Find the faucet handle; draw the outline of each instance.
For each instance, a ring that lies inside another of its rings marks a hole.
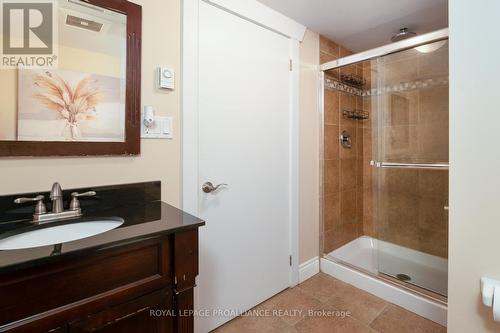
[[[39,195],[33,198],[28,198],[24,197],[15,199],[13,203],[20,204],[30,202],[37,202],[36,206],[35,207],[35,215],[41,215],[46,213],[46,207],[43,201],[44,200],[44,196],[43,195]]]
[[[14,203],[19,204],[25,203],[28,202],[38,202],[44,199],[44,195],[38,195],[38,196],[31,198],[24,197],[18,198],[14,200]]]
[[[86,191],[88,192],[81,193],[75,192],[71,193],[71,195],[73,198],[76,197],[86,197],[95,196],[97,193],[94,191]]]
[[[86,191],[88,192],[81,193],[75,192],[71,193],[72,200],[71,200],[69,209],[72,210],[79,210],[80,208],[80,203],[78,199],[80,197],[88,197],[95,196],[97,193],[94,191]]]

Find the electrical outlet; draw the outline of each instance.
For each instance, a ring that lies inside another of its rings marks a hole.
[[[158,138],[171,139],[173,138],[172,127],[172,117],[166,117],[156,116],[153,124],[149,127],[145,126],[144,122],[141,122],[141,138]]]

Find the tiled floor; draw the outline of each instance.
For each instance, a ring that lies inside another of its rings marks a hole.
[[[322,273],[320,273],[294,288],[286,290],[256,307],[251,315],[237,318],[214,331],[214,333],[246,333],[250,332],[267,333],[331,333],[335,332],[348,333],[366,332],[377,333],[446,333],[446,328],[385,301],[370,294]]]

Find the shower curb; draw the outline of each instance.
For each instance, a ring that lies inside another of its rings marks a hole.
[[[443,326],[447,327],[447,306],[397,287],[358,271],[352,269],[341,264],[322,258],[320,260],[320,270],[325,273],[344,282],[348,283],[356,287],[372,294],[389,302],[397,305]]]

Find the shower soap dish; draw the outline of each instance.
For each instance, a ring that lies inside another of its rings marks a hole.
[[[369,112],[362,110],[352,110],[354,111],[347,110],[343,110],[343,117],[347,119],[358,120],[365,120],[369,119]]]
[[[353,87],[361,89],[365,86],[366,82],[366,81],[363,77],[353,74],[341,74],[340,78],[342,83],[349,85]]]

